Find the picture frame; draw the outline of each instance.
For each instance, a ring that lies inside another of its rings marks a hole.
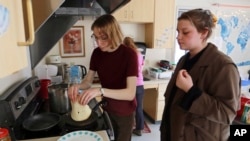
[[[64,34],[60,41],[60,54],[62,58],[73,57],[84,57],[85,55],[85,50],[84,33],[84,26],[72,26],[71,29]]]

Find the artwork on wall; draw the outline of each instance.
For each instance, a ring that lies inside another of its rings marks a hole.
[[[84,57],[85,55],[85,51],[84,34],[84,27],[82,26],[75,26],[65,33],[65,34],[60,41],[60,53],[62,57]]]
[[[220,4],[216,4],[214,8],[216,12],[217,13],[215,13],[218,19],[215,32],[218,39],[218,45],[221,51],[222,51],[233,59],[237,66],[249,66],[250,64],[250,58],[249,54],[250,50],[249,46],[250,44],[250,29],[250,9],[249,5],[248,7],[244,5],[234,5]]]

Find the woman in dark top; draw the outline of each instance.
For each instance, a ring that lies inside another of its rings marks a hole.
[[[207,39],[212,35],[212,29],[217,21],[213,14],[208,10],[199,9],[195,9],[182,13],[178,19],[177,30],[178,34],[177,39],[181,49],[188,51],[179,61],[168,85],[165,94],[165,106],[160,129],[161,133],[161,141],[225,141],[229,139],[229,128],[236,115],[236,111],[239,109],[240,91],[240,76],[237,67],[231,59],[231,58],[220,52],[214,44],[207,42]]]
[[[127,47],[122,44],[123,40],[123,35],[121,31],[120,27],[118,23],[112,15],[103,15],[96,19],[93,24],[91,28],[93,32],[92,38],[93,37],[98,48],[95,48],[92,54],[90,62],[90,68],[87,74],[81,84],[71,86],[68,91],[69,96],[72,102],[78,101],[82,105],[88,104],[90,100],[98,96],[102,96],[105,101],[107,101],[107,105],[103,107],[105,111],[107,111],[111,119],[112,124],[114,128],[115,136],[115,141],[130,141],[131,139],[134,117],[134,113],[136,106],[135,94],[136,90],[136,81],[138,70],[137,60],[137,56],[136,52],[132,49]],[[90,88],[96,73],[97,73],[100,80],[101,86],[100,88]],[[83,94],[78,95],[79,88],[84,90]]]

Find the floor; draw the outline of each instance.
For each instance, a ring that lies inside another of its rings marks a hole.
[[[138,136],[133,134],[132,139],[132,141],[160,141],[160,130],[159,132],[160,123],[158,123],[154,124],[147,119],[147,117],[145,117],[145,121],[146,121],[151,131],[151,133],[143,133],[142,136]]]

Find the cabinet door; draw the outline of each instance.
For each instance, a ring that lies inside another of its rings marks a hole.
[[[174,0],[157,0],[156,4],[157,8],[155,8],[155,16],[154,35],[154,47],[161,48],[170,48],[174,45],[174,41],[173,34],[175,30],[176,29],[172,29],[176,26],[174,26],[175,4]],[[164,10],[164,14],[163,12]]]
[[[0,59],[1,63],[0,68],[0,78],[7,76],[13,73],[22,69],[28,65],[28,62],[27,57],[28,59],[27,51],[27,47],[21,47],[17,46],[17,42],[19,41],[23,41],[25,40],[23,23],[22,2],[23,1],[7,0],[0,0],[0,6],[5,9],[5,13],[4,14],[0,13],[0,17],[4,15],[6,21],[0,21],[1,26],[1,22],[5,22],[6,26],[4,27],[5,29],[0,34],[0,41],[1,45],[0,50]]]
[[[117,21],[122,22],[128,22],[129,21],[128,14],[129,10],[130,12],[129,8],[130,10],[129,6],[130,8],[129,4],[132,2],[130,2],[121,8],[117,10],[112,14],[116,19]]]
[[[146,27],[146,31],[144,32],[148,33],[145,35],[145,41],[148,46],[152,48],[172,48],[174,44],[175,40],[174,37],[174,33],[176,29],[174,29],[175,25],[174,26],[175,21],[174,17],[175,13],[175,0],[155,0],[155,4],[154,23],[152,24],[148,24],[144,27]]]
[[[156,0],[146,0],[148,1],[142,0],[132,0],[126,5],[120,9],[119,9],[112,15],[120,22],[137,22],[142,23],[153,22],[154,20],[154,1]]]
[[[130,12],[131,17],[130,15],[130,21],[139,22],[147,23],[148,22],[153,22],[154,20],[154,0],[146,0],[148,1],[142,0],[134,0],[132,4],[131,2]]]
[[[168,84],[168,82],[166,83],[159,83],[158,88],[158,100],[165,100],[165,99],[164,95]]]
[[[141,9],[141,12],[143,16],[140,17],[142,17],[142,21],[149,22],[154,22],[154,16],[155,4],[155,0],[147,0],[145,3],[145,0],[139,0],[141,1],[140,4],[142,7],[145,7]],[[137,8],[138,10],[138,7]]]

